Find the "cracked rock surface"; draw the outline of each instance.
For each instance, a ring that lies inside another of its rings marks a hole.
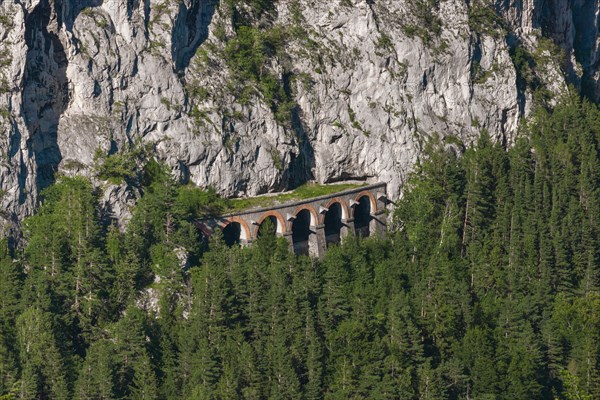
[[[467,142],[477,137],[482,129],[509,146],[514,139],[520,118],[530,113],[540,92],[551,103],[570,83],[595,100],[599,98],[598,2],[557,0],[547,3],[537,0],[502,3],[494,7],[482,1],[446,0],[278,0],[270,10],[256,16],[243,0],[231,9],[231,0],[0,0],[0,220],[3,236],[18,231],[21,220],[35,210],[40,191],[52,183],[57,174],[94,176],[95,153],[110,155],[135,146],[149,145],[155,157],[170,166],[178,179],[201,186],[213,186],[224,196],[243,196],[284,190],[311,179],[323,183],[349,179],[387,182],[389,196],[396,199],[409,172],[422,153],[424,143],[431,136],[455,136]],[[240,17],[253,27],[254,45],[267,49],[254,81],[235,68],[227,55],[232,42],[240,37]],[[111,185],[93,178],[104,191],[103,201],[114,219],[126,219],[140,191],[133,184]],[[275,101],[266,94],[268,84],[275,85]]]

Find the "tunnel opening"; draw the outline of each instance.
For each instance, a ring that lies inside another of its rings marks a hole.
[[[325,237],[327,246],[340,244],[341,239],[341,231],[343,226],[342,219],[342,209],[341,204],[336,202],[330,205],[328,210],[325,214],[324,223]]]
[[[371,202],[368,196],[364,196],[359,199],[354,211],[354,220],[355,232],[357,236],[367,237],[370,236],[370,222],[372,221],[371,210]]]
[[[235,245],[240,245],[241,242],[242,230],[241,224],[237,222],[231,222],[226,226],[222,230],[224,240],[227,246],[231,247]]]
[[[310,228],[311,224],[311,214],[309,210],[304,209],[297,213],[292,225],[292,236],[294,253],[298,255],[310,255],[310,236],[313,234]]]
[[[271,236],[275,237],[278,230],[278,221],[276,217],[271,215],[264,218],[258,229],[257,235],[258,237]]]

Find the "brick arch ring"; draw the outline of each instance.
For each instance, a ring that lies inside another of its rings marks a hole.
[[[226,223],[222,226],[222,230],[223,229],[232,223],[239,223],[241,227],[240,234],[240,239],[243,240],[250,240],[251,236],[250,235],[250,229],[246,221],[245,221],[241,218],[237,216],[233,216],[228,219]]]
[[[318,225],[318,221],[319,221],[317,212],[315,210],[312,206],[306,204],[301,206],[300,206],[295,209],[294,214],[296,216],[302,211],[307,209],[310,213],[311,217],[310,226],[314,226]]]
[[[370,213],[373,214],[377,211],[377,203],[374,195],[369,191],[363,191],[359,193],[358,194],[354,199],[355,202],[359,202],[361,198],[366,196],[369,198],[370,202]],[[352,207],[352,217],[354,218],[355,207]]]
[[[264,220],[269,217],[276,217],[277,223],[276,230],[277,234],[281,235],[285,234],[287,230],[286,227],[285,220],[279,212],[275,211],[268,211],[261,215],[255,228],[253,238],[257,238],[259,229]]]
[[[338,203],[340,204],[342,212],[341,218],[344,219],[348,219],[350,215],[348,208],[347,202],[346,202],[342,199],[338,197],[336,197],[331,199],[326,203],[325,208],[329,209],[333,204]],[[323,224],[325,220],[325,214],[323,214],[320,218],[321,224]]]

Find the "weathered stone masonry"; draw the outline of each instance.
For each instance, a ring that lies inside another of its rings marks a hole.
[[[342,238],[351,233],[364,236],[368,236],[384,232],[386,227],[386,218],[385,213],[387,200],[386,183],[378,183],[324,196],[235,213],[200,221],[199,225],[205,233],[209,234],[218,228],[222,229],[225,241],[229,245],[239,244],[243,246],[251,244],[259,235],[266,221],[270,220],[275,228],[277,235],[285,237],[290,244],[290,249],[296,253],[322,257],[328,245],[339,243]]]

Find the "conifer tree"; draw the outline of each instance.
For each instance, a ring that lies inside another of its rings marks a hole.
[[[0,396],[11,391],[17,379],[17,367],[18,351],[15,345],[16,332],[14,328],[16,320],[21,311],[20,302],[20,288],[22,287],[23,279],[22,267],[17,260],[13,260],[10,255],[7,240],[0,240]]]
[[[19,398],[25,399],[48,398],[68,398],[68,390],[63,361],[57,347],[49,314],[36,307],[30,307],[21,314],[16,321],[18,347],[19,345],[20,362],[22,369],[19,393]]]
[[[112,344],[109,340],[101,339],[93,343],[89,347],[83,364],[79,372],[77,381],[75,385],[74,397],[79,399],[102,400],[115,399],[115,372],[114,349]]]

